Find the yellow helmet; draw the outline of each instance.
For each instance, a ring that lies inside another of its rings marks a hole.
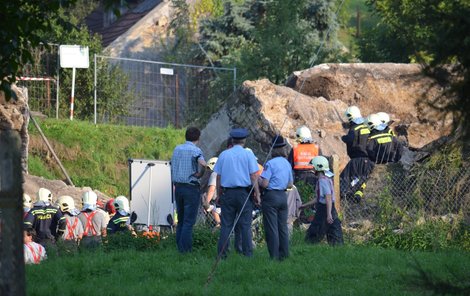
[[[114,204],[116,211],[124,210],[125,212],[129,213],[130,210],[129,203],[128,199],[124,196],[119,196],[114,199]]]
[[[39,188],[37,195],[38,201],[40,201],[52,203],[52,192],[45,188]]]
[[[75,204],[73,198],[70,196],[64,195],[66,196],[61,196],[59,197],[57,202],[59,207],[62,212],[70,212],[75,209]]]
[[[23,196],[23,207],[28,208],[32,208],[32,199],[29,195],[24,193]]]
[[[208,167],[212,170],[214,170],[215,165],[218,159],[217,157],[212,157],[212,159],[211,157],[207,163],[207,167]]]

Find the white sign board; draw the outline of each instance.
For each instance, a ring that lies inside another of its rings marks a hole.
[[[63,68],[89,68],[89,49],[87,46],[71,45],[60,45],[59,49],[60,61],[60,66]]]
[[[160,74],[165,75],[174,75],[174,70],[171,68],[160,68]]]
[[[138,217],[134,223],[157,226],[171,226],[169,221],[174,221],[174,209],[173,188],[171,180],[171,169],[169,161],[164,161],[137,159],[129,159],[131,211],[135,211]]]

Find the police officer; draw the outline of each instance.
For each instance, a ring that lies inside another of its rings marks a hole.
[[[263,222],[268,250],[271,258],[281,260],[289,256],[289,235],[287,221],[288,216],[287,189],[292,187],[293,183],[293,178],[290,164],[286,158],[286,154],[283,148],[287,143],[281,135],[276,135],[272,140],[272,159],[267,162],[260,178],[260,186],[265,189],[262,195],[262,200]]]
[[[383,123],[380,117],[376,114],[371,114],[367,119],[367,123],[371,131],[368,139],[367,146],[367,151],[369,159],[376,164],[384,164],[390,162],[397,162],[400,160],[403,150],[403,145],[399,142],[397,138],[390,133],[385,131],[387,125]]]
[[[34,230],[35,229],[37,242],[46,247],[47,248],[52,247],[55,243],[56,239],[60,237],[65,230],[66,224],[65,218],[57,208],[51,205],[52,201],[52,194],[47,188],[40,188],[37,193],[38,202],[34,203],[29,215],[25,218],[24,225],[31,225]]]
[[[249,134],[247,130],[242,128],[239,128],[231,130],[230,135],[233,139],[233,147],[224,151],[220,154],[214,170],[217,174],[217,184],[218,196],[222,214],[221,221],[221,228],[218,246],[218,255],[225,258],[227,254],[227,249],[230,243],[229,237],[234,225],[237,215],[239,215],[238,221],[241,231],[243,255],[250,257],[253,253],[253,248],[251,227],[253,203],[249,196],[252,186],[254,194],[253,196],[255,203],[260,204],[260,196],[258,184],[258,165],[254,154],[244,149],[246,138]]]
[[[107,226],[107,233],[112,234],[118,232],[126,231],[130,230],[130,215],[129,211],[130,211],[129,203],[128,199],[124,196],[118,196],[114,201],[114,205],[116,212],[109,222]]]
[[[367,150],[367,143],[370,131],[362,116],[358,106],[349,106],[345,112],[345,116],[347,117],[349,124],[349,130],[347,134],[342,137],[342,141],[347,145],[347,153],[350,158],[350,160],[341,173],[340,180],[341,196],[352,200],[355,202],[359,202],[363,197],[366,186],[366,181],[373,170],[375,164],[369,160]]]

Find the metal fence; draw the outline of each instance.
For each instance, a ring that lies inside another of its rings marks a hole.
[[[96,55],[94,59],[95,63],[95,91],[94,96],[95,104],[94,119],[95,123],[109,123],[130,125],[166,127],[170,125],[176,127],[182,127],[198,120],[207,118],[217,110],[225,99],[232,94],[235,88],[236,74],[236,68],[226,68],[208,67],[124,58],[117,58]],[[109,86],[109,82],[102,77],[118,77],[126,86],[124,90],[119,93],[114,92]]]
[[[32,50],[32,55],[35,61],[34,65],[28,64],[22,69],[21,76],[17,78],[17,85],[21,87],[26,87],[28,90],[29,101],[28,102],[30,110],[33,111],[40,112],[50,117],[58,118],[59,103],[59,45],[50,44],[48,45],[42,45]]]

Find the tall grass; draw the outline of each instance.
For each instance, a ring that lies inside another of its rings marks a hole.
[[[169,128],[147,128],[127,126],[105,125],[106,124],[95,125],[88,122],[51,119],[40,121],[41,127],[67,171],[76,186],[89,186],[111,195],[128,194],[128,158],[167,160],[171,158],[171,154],[175,146],[184,142],[184,130]],[[29,130],[31,138],[30,156],[29,165],[31,174],[43,176],[47,178],[64,179],[56,163],[50,156],[37,131],[31,124]]]
[[[177,252],[172,238],[163,248],[151,251],[121,250],[100,250],[94,253],[81,253],[74,256],[50,258],[37,266],[27,266],[27,287],[28,295],[421,295],[426,292],[416,279],[418,272],[415,265],[419,264],[426,271],[432,272],[436,277],[454,280],[456,285],[462,284],[459,280],[470,273],[470,256],[466,253],[456,251],[448,252],[406,252],[390,249],[350,246],[332,248],[326,245],[308,245],[302,241],[302,234],[296,234],[291,247],[291,257],[281,262],[270,260],[265,247],[256,248],[254,258],[246,258],[232,252],[226,260],[221,261],[207,285],[208,277],[215,261],[216,251],[215,244],[208,248],[199,248],[193,253],[182,255]]]

